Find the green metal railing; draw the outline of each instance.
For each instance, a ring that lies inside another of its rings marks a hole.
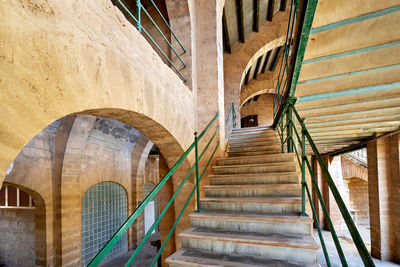
[[[230,138],[231,133],[233,128],[236,128],[236,113],[234,108],[234,104],[232,103],[231,107],[228,114],[227,118],[225,122],[225,140],[227,140],[225,147],[225,151],[226,153],[229,144]]]
[[[172,61],[165,53],[160,46],[142,25],[142,12],[144,13],[154,26],[160,34],[184,67],[185,69],[186,65],[179,54],[165,35],[149,13],[145,7],[142,3],[142,0],[136,0],[136,18],[133,14],[135,12],[128,8],[127,4],[126,4],[121,0],[114,0],[126,13],[136,24],[137,30],[142,33],[150,40],[165,59],[170,63],[172,67],[184,82],[188,81],[186,78]],[[179,45],[184,54],[186,50],[183,46],[165,18],[153,0],[148,0],[153,6],[169,30],[172,35]]]
[[[284,91],[286,87],[288,81],[289,73],[289,61],[290,51],[292,50],[293,42],[294,27],[296,19],[298,12],[299,0],[292,0],[291,5],[288,24],[283,56],[280,67],[277,83],[275,90],[275,94],[273,100],[273,115],[274,119],[280,105],[282,104]]]
[[[306,153],[306,142],[308,143],[320,167],[333,196],[355,244],[361,258],[366,266],[375,266],[370,255],[344,202],[332,178],[324,161],[306,127],[305,123],[305,119],[301,118],[295,108],[295,98],[287,98],[284,104],[282,114],[277,124],[277,128],[281,141],[283,153],[286,145],[287,152],[295,152],[299,164],[301,168],[302,180],[301,179],[302,189],[302,209],[301,214],[306,216],[305,209],[305,203],[306,193],[309,200],[325,257],[327,265],[331,266],[329,257],[318,219],[312,199],[310,194],[310,190],[305,177],[307,168],[311,177],[312,183],[316,191],[318,199],[322,207],[323,213],[326,219],[340,259],[343,266],[348,266],[347,262],[327,208],[318,185],[313,168],[310,163]],[[297,122],[301,129],[301,135],[297,130]]]
[[[220,129],[219,124],[213,133],[210,137],[202,152],[199,155],[199,143],[207,132],[215,123],[220,114],[218,112],[214,117],[200,134],[194,133],[194,141],[170,170],[143,201],[143,202],[129,217],[119,229],[91,261],[88,266],[98,266],[104,258],[114,246],[143,212],[147,206],[171,177],[185,159],[187,159],[190,153],[194,150],[194,156],[195,162],[193,166],[189,171],[164,208],[161,212],[129,259],[125,266],[131,266],[153,231],[159,223],[173,202],[179,194],[183,187],[194,171],[195,171],[195,185],[177,217],[167,236],[166,237],[152,263],[151,266],[155,266],[161,254],[175,230],[175,229],[196,191],[196,211],[200,213],[200,182],[207,170],[219,146],[220,141],[217,141],[216,145],[206,163],[204,169],[200,172],[199,164],[215,138]],[[225,124],[226,129],[232,129],[236,124],[235,120],[236,115],[232,104],[231,112]],[[231,115],[233,119],[228,119]]]

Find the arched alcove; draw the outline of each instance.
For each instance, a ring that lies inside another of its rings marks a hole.
[[[46,223],[45,204],[43,199],[38,193],[19,185],[6,183],[1,188],[0,195],[0,266],[30,266],[47,266],[46,257]]]
[[[81,203],[82,207],[81,212],[81,217],[82,265],[86,266],[98,252],[107,242],[124,222],[127,218],[127,195],[125,189],[119,184],[112,182],[101,182],[90,187],[84,194]],[[105,257],[105,260],[111,259],[127,251],[128,249],[128,236],[126,233]]]

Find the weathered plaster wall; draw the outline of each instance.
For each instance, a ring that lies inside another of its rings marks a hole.
[[[36,248],[37,266],[79,266],[81,255],[81,199],[86,190],[99,182],[110,181],[118,183],[126,190],[128,198],[128,215],[137,207],[137,201],[142,199],[142,186],[147,180],[157,184],[162,177],[158,170],[158,159],[153,157],[147,158],[153,143],[135,129],[118,121],[86,115],[70,116],[58,121],[39,133],[21,152],[13,163],[13,167],[6,177],[7,182],[22,188],[34,197],[36,208]],[[143,223],[140,217],[136,226],[129,233],[129,247],[132,248],[143,236]],[[173,193],[173,178],[171,178],[168,185],[159,195],[159,210],[163,208]],[[174,204],[168,212],[173,215],[171,220],[167,215],[160,223],[165,224],[174,223]],[[169,254],[175,247],[175,237],[170,240],[167,251],[162,255],[164,260]],[[163,224],[163,238],[167,235]],[[164,169],[169,170],[164,159],[165,164]],[[189,207],[189,211],[194,210]]]
[[[35,266],[36,261],[35,244],[35,210],[13,209],[1,209],[0,212],[0,265],[4,264],[7,266],[17,266],[26,267]]]
[[[5,181],[23,189],[33,197],[36,207],[35,211],[37,223],[35,228],[37,245],[36,257],[37,259],[36,264],[40,266],[53,265],[55,254],[55,249],[53,241],[53,222],[54,218],[53,203],[53,168],[54,148],[55,128],[50,126],[41,132],[32,140],[28,144],[19,154],[13,163],[13,167],[10,173],[6,176]]]
[[[194,108],[194,95],[169,67],[165,65],[147,42],[113,5],[109,0],[93,1],[73,1],[61,2],[54,0],[41,0],[34,4],[28,1],[5,1],[0,8],[2,26],[0,56],[5,59],[0,62],[0,69],[3,74],[0,84],[0,98],[9,104],[0,112],[0,173],[2,177],[10,164],[22,148],[42,129],[51,122],[68,114],[80,112],[115,118],[137,128],[154,142],[164,154],[169,165],[173,164],[191,142],[195,124],[194,115],[190,112],[185,112]]]
[[[349,194],[350,208],[354,210],[355,214],[355,224],[369,225],[369,208],[367,200],[368,198],[368,183],[365,181],[356,177],[349,179],[347,185],[349,189]]]
[[[251,115],[258,115],[258,124],[261,126],[268,126],[272,124],[273,122],[273,94],[261,94],[258,99],[257,101],[252,100],[250,103],[247,103],[241,107],[240,112],[240,117],[242,118]]]
[[[241,85],[244,78],[246,68],[251,65],[252,61],[257,59],[256,53],[261,53],[262,49],[269,49],[282,45],[282,40],[278,39],[286,34],[288,17],[289,15],[289,8],[284,12],[280,12],[275,15],[272,22],[267,22],[259,28],[259,32],[253,32],[246,38],[246,43],[238,43],[232,47],[232,54],[224,53],[224,70],[225,100],[225,111],[229,110],[231,104],[234,103],[235,108],[238,112],[241,102]],[[272,89],[270,88],[262,88],[265,89]],[[252,93],[247,94],[251,95]]]

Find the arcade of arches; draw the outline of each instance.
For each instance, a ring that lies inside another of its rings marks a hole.
[[[178,51],[180,60],[167,43],[178,49],[179,45],[149,1],[142,1],[165,35],[161,36],[151,20],[143,16],[142,24],[152,39],[137,30],[135,23],[115,0],[82,1],[78,0],[16,0],[0,2],[0,99],[2,106],[0,115],[0,266],[86,266],[127,218],[141,203],[174,165],[193,141],[195,132],[201,132],[215,115],[219,114],[216,122],[205,135],[204,140],[209,140],[213,131],[220,129],[210,145],[218,147],[210,165],[217,165],[217,158],[226,157],[225,147],[229,141],[226,123],[231,106],[236,110],[236,126],[271,126],[273,122],[273,99],[283,53],[290,10],[286,6],[290,1],[272,1],[264,19],[255,16],[258,2],[268,5],[266,1],[202,0],[153,0],[187,52]],[[366,144],[365,164],[346,154],[333,156],[326,154],[324,158],[357,226],[368,232],[369,248],[373,257],[400,262],[400,219],[399,166],[400,136],[398,132]],[[134,250],[168,202],[194,164],[194,155],[189,155],[104,260],[109,261]],[[193,174],[154,230],[154,234],[162,241],[166,238],[194,185],[196,179]],[[190,214],[196,209],[193,197],[161,255],[162,266],[168,266],[166,259],[183,246],[178,235],[191,226]],[[314,163],[318,181],[335,226],[341,229],[344,224],[321,171]],[[313,189],[313,200],[323,228],[329,230]],[[202,186],[211,184],[208,175],[213,173],[210,167],[201,181]],[[128,7],[134,9],[136,0],[123,0]],[[239,13],[239,1],[247,13]],[[206,145],[206,141],[199,141],[201,151]],[[204,157],[212,156],[209,150]],[[375,138],[383,133],[374,133]]]

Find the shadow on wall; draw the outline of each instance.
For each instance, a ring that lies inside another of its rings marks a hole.
[[[36,259],[31,259],[36,266],[60,265],[70,265],[78,266],[89,261],[122,223],[137,206],[137,200],[142,197],[142,185],[146,180],[154,178],[154,183],[158,183],[160,178],[158,170],[158,157],[148,155],[154,144],[141,132],[133,127],[113,119],[88,115],[75,115],[65,117],[51,124],[43,130],[25,146],[14,161],[5,179],[5,183],[14,185],[31,194],[35,207],[35,225]],[[135,246],[137,230],[131,229],[122,245],[118,247],[113,256]],[[13,218],[0,226],[3,230],[18,224],[24,220],[24,214],[13,215],[10,217],[8,208],[6,214],[0,220],[6,217]],[[157,141],[162,140],[162,134],[165,129],[157,132],[163,126],[154,126],[155,122],[141,125],[142,129],[153,130],[152,134]],[[179,152],[170,150],[179,145],[176,141],[164,152],[172,163]],[[31,239],[27,233],[10,233],[7,229],[7,234],[2,237],[12,240],[23,240],[19,235]],[[164,197],[168,200],[173,192],[173,184],[181,180],[178,172],[171,180],[171,188]],[[0,255],[0,261],[13,260],[12,255],[4,253]],[[138,123],[140,118],[131,118],[131,122]],[[115,213],[125,209],[123,214]],[[176,239],[172,238],[170,244],[174,243]],[[105,203],[114,203],[110,207]],[[141,181],[136,181],[139,175]],[[173,138],[169,135],[166,139]],[[170,209],[175,209],[173,204]]]
[[[274,94],[262,94],[254,97],[243,104],[240,110],[241,119],[251,116],[257,116],[257,122],[259,126],[268,126],[272,125],[273,121],[273,98]]]

